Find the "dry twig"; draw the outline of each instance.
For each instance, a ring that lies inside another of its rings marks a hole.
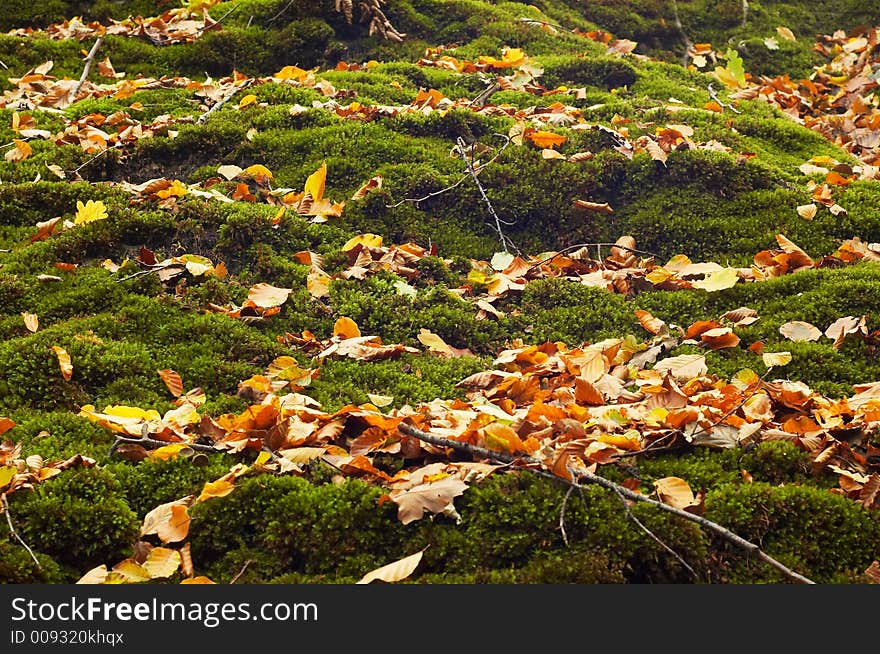
[[[98,36],[92,47],[88,53],[84,61],[84,68],[78,82],[74,88],[70,96],[73,102],[76,98],[76,97],[89,74],[94,58],[102,44],[104,39],[104,36]]]
[[[6,494],[0,494],[0,504],[2,504],[2,509],[6,516],[9,529],[11,534],[26,550],[36,565],[38,569],[42,569],[42,567],[32,550],[17,532],[14,527],[10,511]]]
[[[743,538],[719,524],[700,516],[685,511],[635,492],[617,483],[590,472],[580,472],[577,479],[564,479],[536,466],[544,465],[538,460],[528,456],[517,457],[445,438],[433,436],[407,423],[400,423],[397,428],[403,433],[425,442],[443,447],[450,447],[460,452],[466,452],[476,457],[509,463],[517,460],[522,461],[522,465],[514,465],[519,469],[527,470],[546,477],[554,479],[578,488],[582,488],[582,481],[603,487],[633,501],[646,503],[658,509],[696,523],[720,536],[725,540],[756,556],[792,580],[804,584],[816,583],[792,570],[765,552],[757,545]]]

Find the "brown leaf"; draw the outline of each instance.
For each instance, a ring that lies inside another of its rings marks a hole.
[[[650,333],[654,335],[657,335],[667,329],[666,323],[662,320],[653,316],[648,310],[635,310],[635,314],[642,326]]]
[[[403,491],[392,491],[389,495],[391,500],[398,504],[398,520],[405,525],[422,518],[426,511],[436,514],[442,512],[457,517],[452,500],[463,493],[469,486],[457,477],[448,476],[436,481],[424,483]]]
[[[607,203],[599,203],[582,200],[575,200],[574,204],[575,208],[593,211],[600,213],[610,214],[614,214],[613,208]]]
[[[876,473],[872,473],[863,487],[859,495],[859,503],[867,508],[871,508],[875,503],[880,492],[880,474]]]
[[[184,391],[183,383],[180,375],[172,369],[164,369],[162,370],[157,370],[157,372],[171,394],[176,398],[180,397]]]
[[[266,283],[258,283],[250,288],[247,297],[247,302],[259,308],[266,309],[273,308],[282,305],[288,298],[293,289],[276,287]]]
[[[676,477],[667,477],[654,481],[654,486],[660,500],[664,503],[679,509],[686,510],[692,507],[696,507],[699,503],[687,482],[680,478]]]
[[[188,496],[182,499],[160,505],[146,514],[141,528],[140,535],[147,535],[156,534],[163,543],[176,542],[184,540],[188,534],[190,520],[187,509],[194,496]]]

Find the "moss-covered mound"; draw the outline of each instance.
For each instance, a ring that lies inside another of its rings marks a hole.
[[[0,163],[0,415],[3,437],[50,462],[84,454],[95,466],[73,466],[39,484],[8,493],[9,514],[39,567],[0,520],[0,582],[73,582],[90,569],[134,555],[144,516],[158,505],[198,493],[240,460],[253,465],[256,454],[202,454],[136,462],[119,457],[113,432],[79,415],[82,407],[130,406],[166,413],[176,406],[157,370],[175,370],[186,387],[204,390],[203,416],[242,412],[252,399],[239,385],[283,355],[314,364],[289,344],[305,331],[328,339],[341,315],[355,320],[361,332],[420,350],[380,362],[327,357],[303,392],[329,412],[391,396],[391,408],[465,396],[458,381],[492,367],[493,356],[516,341],[577,344],[630,335],[645,340],[637,309],[682,328],[743,306],[756,310],[761,320],[736,329],[742,345],[706,353],[710,372],[726,379],[762,364],[750,344],[793,353],[784,375],[836,400],[854,394],[853,386],[880,380],[876,354],[880,291],[878,252],[858,263],[832,256],[846,239],[880,242],[880,182],[854,170],[867,162],[755,95],[737,94],[710,72],[741,56],[750,79],[785,73],[798,80],[828,60],[812,47],[817,34],[880,22],[880,4],[711,0],[695,2],[391,0],[379,4],[403,41],[384,38],[337,11],[333,1],[243,0],[205,4],[220,28],[197,30],[181,43],[162,45],[142,36],[107,33],[80,100],[62,102],[39,85],[79,79],[96,31],[64,39],[46,27],[74,17],[108,24],[180,8],[158,0],[5,2],[0,13],[1,136],[6,156]],[[782,581],[777,572],[696,525],[592,487],[569,495],[564,483],[527,473],[494,473],[454,500],[459,517],[440,514],[402,525],[381,489],[313,460],[295,475],[245,474],[233,492],[193,505],[188,539],[196,571],[218,582],[349,583],[376,567],[426,547],[414,583],[741,583]],[[623,458],[599,473],[651,494],[654,480],[675,475],[704,493],[705,516],[754,542],[787,565],[821,583],[854,583],[880,554],[880,508],[848,496],[831,469],[815,465],[801,439],[719,451],[690,447]],[[823,265],[714,292],[644,283],[618,294],[564,277],[537,279],[492,301],[497,315],[481,315],[467,297],[481,283],[473,271],[503,249],[497,227],[525,257],[586,244],[612,244],[625,234],[661,264],[677,254],[747,271],[781,233]],[[359,234],[379,234],[386,244],[418,243],[428,252],[403,273],[397,267],[355,276],[346,246]],[[866,317],[865,337],[791,342],[778,329],[793,320],[826,328],[843,316]],[[292,290],[276,314],[222,311],[243,305],[258,282]],[[184,256],[207,257],[227,273],[207,275],[180,262],[179,276],[148,273],[146,263]],[[324,195],[341,210],[310,216],[298,196],[326,163]],[[425,328],[468,356],[438,358],[418,338]],[[860,442],[864,477],[877,476],[877,436]],[[272,180],[226,176],[220,166],[268,168]],[[88,221],[77,205],[100,200],[108,217]],[[817,201],[830,169],[848,178]],[[457,149],[460,139],[475,158],[477,185]],[[374,462],[392,475],[406,462],[379,454]],[[314,293],[315,266],[332,278],[325,293]],[[54,345],[70,354],[74,374],[65,378]],[[550,146],[529,136],[529,129],[565,137]],[[169,182],[157,192],[130,187],[159,178]],[[663,548],[629,517],[628,510],[670,548]],[[807,220],[796,208],[818,202],[818,212]],[[644,145],[673,139],[661,156]],[[715,62],[695,59],[708,42]],[[682,343],[669,356],[703,351]],[[107,57],[118,77],[96,64]],[[610,208],[587,211],[579,200]],[[381,187],[357,193],[375,177]]]

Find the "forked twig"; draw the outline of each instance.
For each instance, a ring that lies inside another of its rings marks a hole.
[[[534,466],[543,466],[542,462],[530,456],[515,456],[440,437],[433,436],[407,423],[400,423],[397,428],[403,433],[425,442],[444,447],[451,447],[457,451],[469,453],[473,456],[509,463],[517,460],[522,461],[522,465],[515,465],[518,469],[527,470],[539,475],[554,479],[578,488],[583,488],[582,481],[598,485],[619,494],[628,499],[649,504],[662,511],[670,513],[695,523],[717,534],[729,542],[756,556],[794,581],[805,584],[814,584],[815,582],[789,568],[765,552],[757,545],[743,538],[719,524],[707,519],[637,493],[617,483],[590,472],[581,472],[576,479],[566,479]]]

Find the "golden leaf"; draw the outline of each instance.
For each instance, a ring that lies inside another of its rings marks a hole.
[[[84,205],[81,201],[77,201],[77,210],[74,221],[74,225],[80,225],[99,220],[106,219],[108,215],[106,208],[103,202],[99,200],[98,201],[88,200]]]
[[[55,353],[57,357],[62,375],[65,381],[69,381],[71,379],[73,372],[73,368],[71,358],[68,352],[63,348],[59,346],[52,346],[52,349]]]
[[[176,572],[180,566],[181,560],[180,554],[177,550],[161,547],[154,547],[149,553],[142,566],[151,579],[162,578],[167,578]]]

